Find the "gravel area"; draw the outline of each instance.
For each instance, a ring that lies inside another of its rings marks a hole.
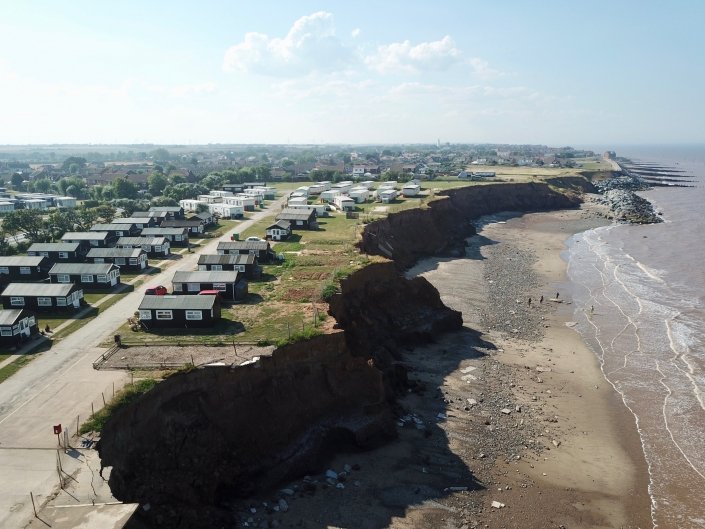
[[[238,344],[237,346],[190,346],[184,347],[169,345],[124,347],[116,352],[102,365],[102,369],[154,369],[178,367],[192,363],[196,365],[200,365],[217,362],[222,362],[226,364],[238,364],[250,360],[254,357],[270,355],[275,348],[272,346],[262,347]]]

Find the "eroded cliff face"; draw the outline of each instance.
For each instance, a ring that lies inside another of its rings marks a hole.
[[[150,503],[152,510],[144,514],[154,523],[162,523],[170,527],[212,527],[229,516],[217,507],[222,501],[269,489],[286,480],[320,468],[326,461],[326,453],[346,447],[368,448],[395,436],[395,427],[384,389],[382,373],[363,357],[350,354],[342,332],[279,348],[270,356],[247,366],[202,368],[170,377],[133,404],[118,411],[105,426],[99,446],[102,466],[113,466],[109,482],[114,495],[122,501]]]
[[[463,256],[464,239],[476,233],[472,221],[484,215],[506,211],[527,212],[570,208],[578,206],[581,201],[578,194],[561,194],[542,182],[522,184],[480,185],[450,190],[439,194],[439,199],[429,203],[427,209],[413,209],[391,214],[386,218],[366,225],[359,247],[365,253],[384,256],[394,261],[399,269],[410,268],[419,258],[432,255],[443,256]]]
[[[423,278],[406,279],[400,271],[423,256],[464,252],[464,239],[475,232],[471,221],[485,214],[509,210],[526,211],[574,207],[580,200],[562,195],[543,184],[511,184],[475,187],[450,191],[424,209],[406,211],[367,225],[360,246],[363,251],[392,257],[393,262],[369,265],[341,282],[341,293],[331,298],[329,311],[344,331],[279,348],[270,356],[248,366],[202,368],[170,377],[132,404],[116,412],[103,429],[99,450],[103,466],[111,466],[110,486],[118,500],[151,504],[149,512],[139,511],[147,526],[190,528],[230,526],[232,515],[220,507],[224,501],[268,490],[292,478],[322,469],[328,454],[350,446],[367,449],[396,435],[392,411],[396,390],[405,389],[406,375],[403,359],[405,346],[433,340],[441,333],[462,328],[462,314],[444,306],[436,289]]]
[[[386,374],[385,382],[393,389],[401,389],[405,380],[405,370],[395,365],[403,357],[403,346],[430,342],[441,333],[460,329],[462,325],[462,314],[444,305],[437,290],[423,277],[407,279],[396,269],[394,262],[369,265],[341,281],[341,292],[329,301],[329,312],[345,331],[346,340],[354,354],[372,358],[376,366]]]

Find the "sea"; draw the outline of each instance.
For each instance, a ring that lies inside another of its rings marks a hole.
[[[639,432],[650,478],[649,489],[652,500],[652,517],[655,528],[705,528],[705,145],[676,146],[612,146],[618,155],[640,163],[657,165],[685,171],[695,187],[658,187],[639,194],[653,203],[665,222],[651,225],[610,225],[578,234],[570,239],[564,256],[568,263],[568,276],[574,301],[576,328],[597,356],[606,379],[615,388],[631,412]]]

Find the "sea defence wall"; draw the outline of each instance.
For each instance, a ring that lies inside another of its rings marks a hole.
[[[518,184],[482,185],[449,190],[439,194],[439,199],[429,203],[427,208],[407,210],[391,214],[384,219],[372,222],[365,227],[359,247],[365,253],[384,256],[392,260],[400,270],[407,269],[422,257],[434,255],[439,256],[463,256],[466,238],[476,233],[472,221],[482,216],[505,211],[528,212],[561,209],[577,207],[582,202],[577,192],[560,192],[550,185],[542,183],[516,183]],[[587,182],[580,177],[574,177],[579,180]]]

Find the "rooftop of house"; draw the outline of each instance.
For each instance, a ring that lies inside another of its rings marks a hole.
[[[45,296],[49,297],[56,296],[67,296],[76,289],[75,283],[48,283],[42,282],[40,283],[10,283],[2,292],[1,296]]]
[[[175,271],[172,283],[233,283],[237,281],[238,275],[238,271],[214,271]]]
[[[50,275],[63,274],[106,274],[117,267],[117,265],[110,263],[58,263],[53,265],[49,272]]]
[[[212,309],[216,302],[217,295],[168,295],[164,296],[146,295],[140,304],[139,310],[172,310],[176,309],[195,310],[205,310]]]

